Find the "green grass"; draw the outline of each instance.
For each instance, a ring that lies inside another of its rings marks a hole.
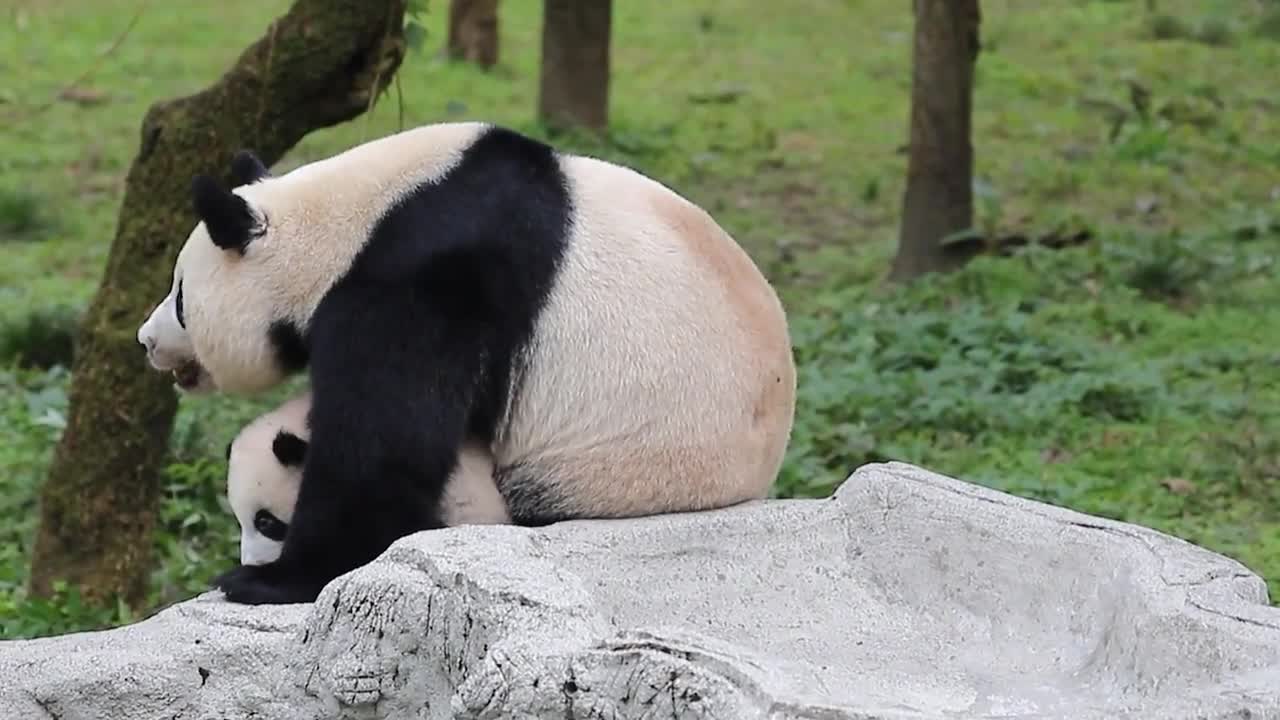
[[[1139,0],[1057,2],[986,1],[974,120],[980,222],[994,232],[1044,233],[1089,228],[1097,239],[1080,249],[983,259],[961,273],[898,289],[885,284],[903,188],[912,17],[898,0],[705,1],[685,4],[616,3],[610,134],[602,140],[563,135],[557,144],[637,166],[707,207],[746,247],[782,292],[792,320],[801,380],[796,432],[778,488],[779,495],[824,495],[863,461],[897,458],[1025,496],[1159,528],[1237,558],[1270,579],[1273,597],[1280,597],[1280,286],[1274,264],[1280,203],[1280,132],[1273,69],[1280,65],[1276,10],[1228,0],[1161,0],[1156,16]],[[137,4],[120,0],[18,0],[0,19],[0,152],[0,356],[0,638],[39,635],[121,622],[149,609],[87,609],[71,594],[35,601],[22,593],[38,488],[65,415],[67,328],[92,293],[113,236],[123,177],[137,145],[139,120],[151,101],[195,91],[215,78],[288,2],[239,0],[146,12],[131,35],[83,85],[92,103],[58,102],[30,118],[113,42]],[[235,557],[234,523],[223,502],[223,446],[242,424],[286,393],[249,402],[222,398],[184,401],[175,433],[151,607],[189,596]],[[546,136],[535,120],[540,2],[503,2],[501,63],[491,74],[439,60],[445,3],[431,4],[426,52],[409,59],[401,73],[406,123],[478,117]],[[398,128],[394,94],[372,116],[306,138],[281,164],[290,167]]]

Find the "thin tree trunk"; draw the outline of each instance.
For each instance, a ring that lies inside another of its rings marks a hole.
[[[145,597],[162,468],[176,410],[176,399],[169,376],[148,370],[134,334],[150,305],[167,292],[177,251],[197,220],[189,202],[190,178],[197,173],[212,173],[226,181],[233,152],[245,147],[254,149],[267,165],[273,163],[309,132],[358,117],[398,68],[404,53],[402,30],[405,0],[299,0],[213,85],[193,95],[154,104],[143,118],[139,150],[128,173],[116,233],[99,287],[80,328],[69,396],[70,412],[42,491],[39,523],[28,581],[33,594],[48,595],[55,580],[65,579],[93,603],[121,597],[136,608]]]
[[[929,272],[952,270],[972,257],[973,243],[947,248],[940,242],[949,235],[973,228],[971,117],[974,70],[979,50],[980,10],[978,0],[914,0],[915,14],[909,160],[898,250],[890,277],[905,281]]]
[[[486,70],[496,64],[499,56],[499,35],[498,0],[451,0],[448,21],[447,54],[451,59],[471,62]]]
[[[595,130],[603,130],[607,125],[612,0],[544,0],[541,68],[538,113],[540,120],[552,127],[580,127]]]

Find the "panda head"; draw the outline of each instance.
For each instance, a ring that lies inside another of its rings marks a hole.
[[[200,394],[216,391],[254,393],[273,387],[306,363],[299,330],[309,317],[308,301],[315,297],[305,267],[299,267],[295,238],[314,239],[301,224],[312,220],[307,210],[316,199],[286,175],[274,179],[253,152],[241,151],[232,161],[233,190],[224,189],[211,176],[199,175],[193,181],[191,195],[199,221],[180,251],[174,267],[171,290],[139,328],[136,339],[145,347],[150,365],[158,370],[172,372],[179,391]]]
[[[177,257],[170,292],[138,330],[137,339],[146,348],[151,366],[174,374],[178,389],[188,393],[223,392],[249,395],[271,388],[308,364],[305,338],[313,315],[323,297],[345,275],[389,211],[414,190],[444,177],[489,126],[482,123],[441,123],[421,126],[356,146],[329,157],[309,162],[281,175],[271,175],[253,152],[240,151],[231,162],[232,189],[226,189],[210,176],[196,176],[191,187],[192,203],[199,220]]]
[[[271,562],[279,557],[297,499],[308,445],[308,441],[291,429],[266,422],[259,422],[248,427],[237,436],[228,447],[228,467],[227,498],[240,527],[240,555],[242,565],[256,565]]]

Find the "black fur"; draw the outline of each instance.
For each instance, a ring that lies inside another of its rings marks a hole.
[[[277,321],[271,324],[268,333],[271,345],[274,349],[277,363],[286,373],[292,373],[300,371],[307,367],[309,353],[306,339],[294,324],[286,321]]]
[[[303,466],[308,447],[308,443],[296,435],[286,430],[279,430],[273,441],[272,450],[277,460],[286,467]]]
[[[179,279],[175,300],[175,316],[179,326],[185,329],[184,296],[184,288],[183,279]]]
[[[197,214],[204,222],[211,238],[216,245],[225,250],[234,250],[243,254],[248,244],[255,236],[257,223],[249,206],[243,198],[222,188],[213,177],[201,174],[194,178],[192,184],[193,206]]]
[[[238,186],[251,184],[270,176],[269,171],[257,156],[250,150],[245,149],[236,153],[231,161],[230,174],[234,186]]]
[[[214,581],[232,602],[255,603],[311,602],[328,581],[375,558],[395,540],[415,531],[443,527],[438,503],[465,435],[490,439],[508,401],[508,380],[529,342],[537,318],[554,283],[569,232],[572,210],[567,185],[551,147],[504,129],[494,129],[481,136],[443,180],[417,188],[384,217],[351,267],[320,303],[306,331],[313,404],[309,419],[311,439],[296,507],[280,558],[271,564],[235,568]]]
[[[271,512],[264,508],[258,510],[254,517],[254,526],[257,531],[268,539],[278,542],[282,541],[287,537],[288,525],[282,521]]]
[[[518,464],[494,469],[494,480],[506,504],[509,517],[514,524],[532,527],[542,526],[579,516],[557,489],[565,485],[526,466]]]

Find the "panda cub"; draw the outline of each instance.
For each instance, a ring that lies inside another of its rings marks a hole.
[[[276,560],[281,553],[300,487],[309,434],[306,419],[311,403],[310,393],[304,393],[255,419],[243,428],[227,447],[227,498],[240,527],[240,558],[243,565],[260,565]],[[492,459],[484,448],[465,442],[460,450],[457,465],[446,484],[440,511],[448,526],[471,524],[502,524],[511,521],[494,481]]]
[[[330,580],[372,560],[403,535],[446,526],[443,497],[465,441],[475,441],[493,459],[493,478],[514,524],[533,526],[578,518],[616,518],[717,508],[766,497],[782,462],[792,427],[796,379],[785,313],[775,292],[744,250],[706,212],[662,184],[629,168],[556,149],[512,130],[481,122],[430,124],[379,138],[275,177],[248,151],[231,159],[229,187],[209,176],[195,177],[190,194],[199,220],[175,260],[170,291],[137,332],[153,368],[172,373],[182,392],[260,393],[305,370],[311,391],[310,442],[284,547],[273,562],[235,567],[214,581],[233,603],[311,602]]]

